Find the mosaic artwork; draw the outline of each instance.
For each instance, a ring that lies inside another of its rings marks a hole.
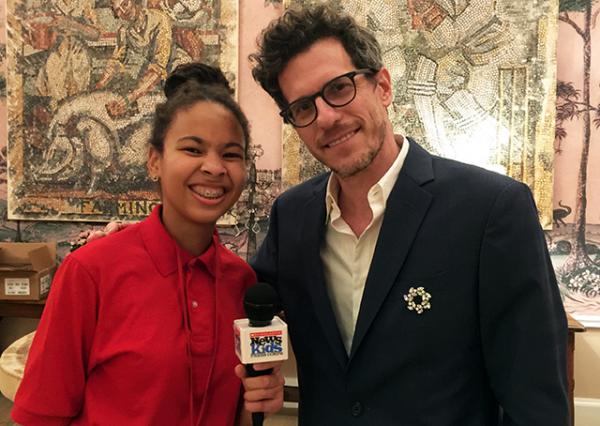
[[[413,137],[433,153],[484,167],[509,175],[527,183],[534,193],[543,227],[551,227],[553,137],[554,133],[555,45],[558,4],[556,0],[529,2],[518,0],[347,0],[340,6],[375,33],[383,48],[383,59],[392,76],[396,96],[389,112],[397,132]],[[298,183],[301,177],[319,171],[321,166],[309,162],[304,166],[306,155],[302,147],[292,148],[299,141],[293,137],[285,141],[284,168],[283,174],[286,185]],[[287,0],[286,5],[304,4],[306,0]]]
[[[600,147],[597,140],[600,135],[600,84],[597,46],[600,42],[600,26],[596,25],[600,7],[594,0],[563,0],[560,4],[560,27],[557,53],[558,61],[557,102],[555,152],[555,188],[554,192],[553,229],[546,233],[552,259],[561,290],[566,311],[587,327],[600,327]]]
[[[7,190],[6,186],[7,178],[7,157],[6,153],[7,131],[6,88],[6,0],[0,0],[0,241],[56,241],[58,254],[61,259],[70,249],[70,241],[75,239],[82,230],[91,228],[90,224],[63,222],[59,223],[45,222],[24,222],[8,220],[7,215]]]
[[[106,221],[112,219],[138,219],[146,216],[157,201],[155,187],[148,181],[145,167],[147,138],[155,105],[162,100],[161,84],[168,72],[180,63],[197,60],[221,66],[232,82],[236,81],[237,69],[238,2],[233,0],[216,0],[197,2],[178,0],[8,0],[7,80],[9,136],[8,159],[8,217],[13,219]]]

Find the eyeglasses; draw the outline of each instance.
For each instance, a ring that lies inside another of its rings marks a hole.
[[[286,123],[292,124],[294,127],[299,128],[307,127],[315,121],[318,115],[318,112],[315,101],[317,97],[321,97],[330,107],[342,107],[352,102],[356,96],[356,84],[354,80],[355,76],[361,74],[373,74],[375,71],[365,68],[352,71],[337,77],[326,83],[320,91],[310,96],[301,98],[291,103],[284,109],[279,112]]]

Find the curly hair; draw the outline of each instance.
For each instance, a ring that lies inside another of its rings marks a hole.
[[[358,68],[369,68],[373,70],[380,70],[383,66],[381,55],[381,48],[378,42],[369,30],[361,26],[349,15],[342,11],[341,6],[331,3],[307,5],[301,8],[290,8],[279,18],[271,22],[262,32],[257,41],[258,51],[248,56],[253,66],[252,73],[253,77],[274,100],[281,109],[287,108],[287,101],[284,97],[277,79],[289,61],[298,54],[308,50],[313,44],[321,39],[332,37],[340,41],[354,64]]]

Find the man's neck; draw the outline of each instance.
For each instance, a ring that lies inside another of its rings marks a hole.
[[[390,168],[399,154],[404,139],[400,136],[394,139],[394,143],[384,143],[382,151],[369,167],[353,176],[343,177],[335,176],[339,184],[338,203],[342,217],[354,232],[356,236],[360,236],[372,220],[373,214],[368,199],[368,192],[385,174]],[[375,162],[379,159],[379,163]]]
[[[363,197],[358,197],[353,194],[347,197],[340,187],[340,191],[338,197],[338,205],[340,209],[341,215],[344,220],[352,230],[357,237],[360,237],[371,221],[373,217],[373,214],[366,195]]]

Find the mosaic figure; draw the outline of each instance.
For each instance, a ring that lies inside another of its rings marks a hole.
[[[87,0],[81,1],[59,0],[8,0],[8,34],[9,91],[9,159],[8,214],[10,218],[108,220],[115,218],[140,218],[147,215],[157,198],[143,170],[147,154],[145,144],[150,132],[150,122],[155,105],[163,100],[161,86],[168,72],[179,64],[201,57],[204,62],[219,66],[228,76],[237,75],[237,46],[238,4],[232,0],[191,1],[187,0]]]
[[[176,43],[194,60],[201,60],[204,52],[204,42],[201,36],[201,32],[213,27],[212,15],[213,11],[212,2],[197,0],[160,0],[159,7],[163,10],[171,17],[173,24],[173,37]]]
[[[100,37],[94,7],[94,0],[52,0],[47,3],[48,9],[28,23],[30,42],[34,47],[44,48],[56,38],[44,65],[40,68],[36,82],[36,88],[39,95],[49,97],[51,110],[55,110],[60,102],[66,98],[84,92],[89,88],[92,74],[92,60],[90,52],[84,40],[96,40]],[[52,26],[52,33],[47,32],[48,26]]]
[[[172,46],[172,29],[171,22],[167,14],[159,10],[142,8],[139,0],[111,0],[111,7],[115,16],[126,23],[117,30],[117,46],[107,64],[102,76],[96,85],[96,89],[104,89],[118,74],[123,74],[132,79],[137,81],[135,88],[121,99],[105,104],[110,115],[115,116],[124,115],[130,106],[164,79],[169,68],[190,59],[182,55],[177,55],[180,51]]]
[[[507,174],[528,184],[534,192],[544,226],[551,226],[552,162],[552,104],[554,55],[550,49],[556,33],[556,11],[554,2],[546,1],[536,4],[514,0],[408,0],[401,2],[386,0],[349,0],[339,5],[373,32],[382,46],[384,61],[389,64],[395,96],[389,115],[397,131],[413,135],[438,155],[455,159]],[[300,174],[287,181],[287,185],[298,183],[304,169],[293,164],[305,161],[306,156],[292,149],[293,156],[289,158],[290,167],[300,170]],[[304,0],[291,0],[289,4],[304,4]]]

